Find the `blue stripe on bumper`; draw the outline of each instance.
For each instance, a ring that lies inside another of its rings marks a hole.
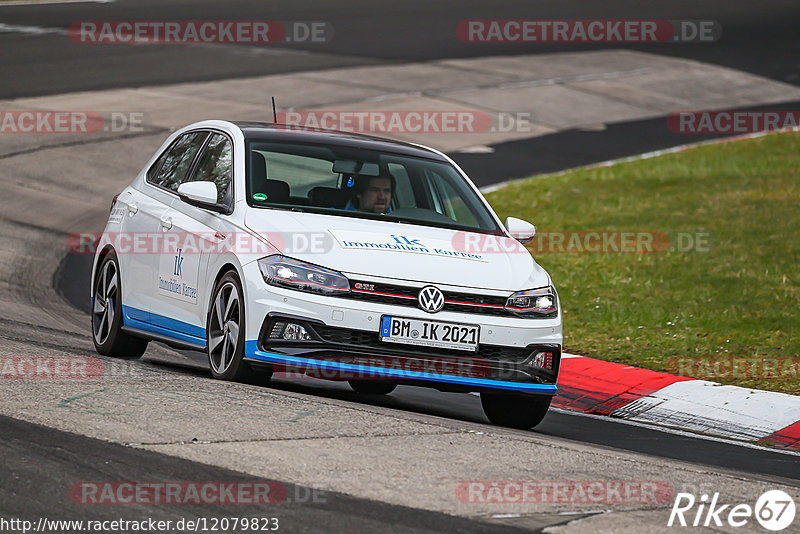
[[[424,380],[428,381],[506,390],[553,395],[557,393],[557,385],[523,383],[447,375],[417,371],[389,368],[385,368],[299,357],[260,351],[255,340],[246,341],[245,357],[256,360],[287,365],[293,365],[311,368],[361,373],[392,378]]]

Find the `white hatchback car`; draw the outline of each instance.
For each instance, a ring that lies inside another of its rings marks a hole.
[[[230,380],[272,376],[275,371],[348,381],[357,392],[386,395],[399,383],[433,387],[445,391],[479,391],[485,413],[496,424],[530,429],[542,420],[556,391],[562,343],[561,308],[552,280],[520,243],[534,238],[534,226],[510,217],[504,226],[469,178],[444,154],[425,147],[360,135],[292,129],[268,124],[207,121],[188,126],[171,135],[129,187],[117,196],[95,257],[92,278],[92,331],[99,354],[139,358],[150,340],[207,353],[213,377]]]

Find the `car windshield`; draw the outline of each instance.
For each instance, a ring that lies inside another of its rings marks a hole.
[[[391,220],[423,225],[483,232],[501,233],[500,229],[480,198],[452,165],[444,162],[359,148],[322,145],[250,141],[247,152],[247,201],[252,207],[288,209],[370,219]]]

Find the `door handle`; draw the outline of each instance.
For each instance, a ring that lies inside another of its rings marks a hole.
[[[172,219],[169,217],[164,217],[160,219],[161,228],[166,231],[172,228]]]
[[[132,215],[137,213],[138,211],[138,205],[134,202],[127,204],[127,208],[128,212]]]

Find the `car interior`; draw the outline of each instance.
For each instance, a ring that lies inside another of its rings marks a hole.
[[[348,202],[352,197],[352,186],[359,177],[354,173],[339,172],[339,177],[338,181],[344,188],[325,186],[315,186],[310,188],[305,196],[299,195],[291,195],[291,188],[289,182],[269,177],[266,157],[261,153],[254,151],[252,155],[251,184],[253,193],[263,193],[271,203],[283,203],[297,205],[305,205],[326,208],[344,209]]]
[[[354,192],[361,181],[380,176],[390,176],[396,181],[391,200],[391,216],[443,224],[454,224],[496,231],[496,226],[482,210],[478,200],[455,176],[450,176],[447,169],[434,167],[439,164],[391,157],[377,161],[363,161],[348,154],[342,158],[332,152],[322,153],[319,148],[305,150],[295,147],[291,153],[270,150],[270,148],[250,149],[249,201],[265,207],[276,204],[343,210],[354,197]]]

